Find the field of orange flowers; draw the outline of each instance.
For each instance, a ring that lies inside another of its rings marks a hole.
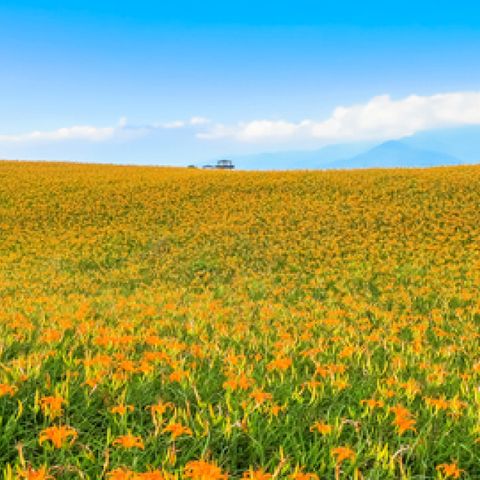
[[[342,172],[230,172],[159,168],[1,162],[0,173],[0,470],[4,479],[212,480],[435,479],[480,479],[480,167]]]

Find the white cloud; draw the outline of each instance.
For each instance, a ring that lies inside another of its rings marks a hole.
[[[169,122],[162,124],[155,124],[154,123],[153,128],[162,128],[171,129],[182,128],[186,126],[186,122],[184,121],[178,120],[176,121]]]
[[[211,129],[197,134],[197,138],[206,139],[230,138],[241,142],[284,141],[295,139],[317,139],[325,142],[384,139],[401,137],[423,130],[440,127],[480,124],[480,92],[459,92],[425,96],[412,95],[399,100],[394,100],[388,95],[376,96],[366,103],[346,107],[340,106],[334,109],[330,117],[324,120],[316,121],[307,119],[297,122],[291,122],[283,120],[255,120],[228,126],[221,124],[213,125]]]
[[[178,120],[161,124],[154,124],[153,127],[156,128],[161,128],[172,129],[189,127],[203,125],[207,124],[211,121],[206,118],[198,116],[194,116],[187,120]]]
[[[207,140],[224,139],[243,143],[288,142],[294,141],[303,144],[310,140],[318,144],[364,140],[378,140],[398,138],[423,130],[440,127],[480,124],[480,91],[448,93],[426,96],[413,95],[400,99],[393,99],[388,95],[377,96],[362,104],[347,106],[337,106],[328,118],[318,120],[306,119],[299,121],[259,119],[228,125],[212,122],[207,118],[196,116],[189,119],[143,125],[130,125],[123,116],[116,125],[103,127],[83,125],[61,128],[50,131],[39,131],[10,135],[0,135],[0,144],[46,143],[75,140],[93,142],[102,142],[114,140],[125,141],[149,135],[158,130],[189,129],[197,138]]]
[[[35,131],[27,133],[8,135],[0,135],[0,143],[46,143],[76,140],[94,142],[101,142],[117,138],[123,138],[128,139],[143,134],[142,129],[133,129],[127,125],[127,121],[126,117],[121,117],[117,125],[105,127],[98,127],[85,125],[65,127],[50,131]]]
[[[121,117],[116,126],[102,127],[98,127],[85,125],[65,127],[50,131],[36,131],[25,133],[9,135],[4,135],[0,134],[0,143],[47,143],[63,141],[78,140],[93,142],[101,142],[115,139],[128,140],[141,137],[147,135],[153,131],[160,129],[166,129],[192,127],[196,127],[207,124],[211,121],[203,117],[193,117],[188,120],[138,126],[128,124],[126,117]]]
[[[209,123],[210,121],[209,119],[204,117],[199,116],[195,116],[190,118],[190,125],[194,126],[197,125],[204,125]]]
[[[0,142],[11,143],[42,142],[46,142],[74,140],[103,141],[112,138],[115,132],[115,127],[107,127],[101,128],[90,126],[74,126],[70,127],[61,128],[51,131],[35,131],[27,133],[14,135],[0,135]]]

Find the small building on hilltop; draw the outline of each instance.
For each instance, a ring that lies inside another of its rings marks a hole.
[[[219,159],[215,165],[204,165],[203,168],[206,169],[234,169],[235,167],[232,161],[227,159],[221,159],[220,161]]]
[[[216,165],[215,168],[220,169],[233,169],[235,168],[233,163],[231,160],[223,159],[222,160],[218,160]]]

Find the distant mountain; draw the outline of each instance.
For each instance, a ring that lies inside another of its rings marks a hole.
[[[377,142],[356,142],[354,143],[329,145],[317,150],[308,150],[288,151],[270,152],[241,156],[231,156],[237,168],[249,170],[278,170],[301,169],[316,169],[327,168],[328,164],[334,161],[352,157],[366,151],[373,146]]]
[[[344,169],[350,168],[397,167],[427,167],[439,165],[455,165],[463,162],[454,156],[441,152],[436,151],[419,149],[409,145],[401,140],[396,142],[392,140],[381,144],[365,152],[348,159],[339,160],[329,163],[327,168]]]
[[[244,156],[232,157],[237,168],[259,170],[320,169],[339,169],[385,167],[425,167],[474,163],[480,163],[480,126],[465,126],[467,127],[429,130],[395,140],[390,140],[382,143],[374,142],[359,142],[344,144],[330,145],[317,150],[289,151],[270,152]]]
[[[459,158],[464,163],[480,163],[480,126],[466,126],[466,127],[443,129],[438,129],[420,132],[409,137],[401,138],[402,142],[412,147],[417,148],[437,151]]]

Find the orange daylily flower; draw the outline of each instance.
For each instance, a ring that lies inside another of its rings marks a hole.
[[[121,404],[115,406],[110,409],[110,412],[114,414],[124,415],[128,412],[133,412],[135,407],[132,405],[125,405]]]
[[[319,479],[318,475],[314,473],[304,472],[299,471],[288,476],[292,480],[319,480]]]
[[[287,370],[292,364],[292,360],[289,358],[281,358],[281,357],[274,360],[267,365],[267,370],[271,371],[276,370]]]
[[[181,382],[184,378],[188,378],[188,377],[190,373],[187,371],[182,370],[178,369],[179,370],[174,370],[168,377],[170,382]]]
[[[319,421],[315,423],[310,427],[310,431],[312,432],[316,431],[323,435],[326,435],[332,432],[332,426],[328,424]]]
[[[380,400],[372,399],[364,399],[360,401],[361,406],[362,405],[366,405],[368,408],[373,409],[378,407],[379,408],[383,407],[384,406],[384,402]]]
[[[70,445],[74,442],[78,435],[77,431],[71,427],[66,425],[61,426],[53,426],[45,429],[41,431],[39,437],[39,441],[40,445],[46,441],[50,441],[55,448],[61,448],[65,442],[67,440],[71,437]]]
[[[405,432],[410,430],[416,432],[416,430],[414,426],[417,422],[413,419],[408,417],[396,417],[392,423],[394,425],[398,428],[399,434],[401,435]]]
[[[40,403],[41,408],[44,414],[45,415],[53,418],[62,414],[62,406],[65,402],[64,398],[57,396],[46,396],[41,398]]]
[[[172,423],[174,424],[167,425],[163,430],[163,432],[171,433],[172,439],[174,440],[178,437],[184,435],[192,435],[192,433],[191,429],[182,425],[178,423]]]
[[[267,473],[263,471],[265,470],[262,469],[258,470],[250,470],[246,471],[243,473],[242,480],[270,480],[272,479],[272,475],[268,473]]]
[[[460,478],[461,474],[465,471],[461,469],[460,470],[456,463],[447,464],[445,463],[437,466],[436,469],[442,473],[446,478],[450,477],[456,479]]]
[[[140,436],[135,436],[129,433],[130,434],[123,435],[118,437],[113,441],[113,445],[122,447],[127,449],[130,448],[137,448],[144,449],[144,445],[143,441]]]
[[[128,469],[122,468],[117,468],[107,473],[107,478],[110,480],[133,480],[135,477],[135,472]]]
[[[241,390],[246,390],[252,385],[253,381],[246,376],[245,374],[241,374],[240,376],[236,377],[229,377],[223,384],[223,388],[227,389],[228,388],[232,390],[240,389]]]
[[[16,387],[8,384],[2,383],[0,385],[0,397],[5,396],[7,395],[12,396],[16,393]]]
[[[48,466],[43,466],[38,469],[34,469],[30,467],[26,469],[18,471],[18,478],[26,480],[51,480],[55,478],[48,473]]]
[[[340,447],[333,448],[331,452],[334,457],[335,457],[337,464],[341,463],[345,460],[352,460],[354,459],[356,455],[354,451],[351,448],[343,446],[338,446]]]
[[[158,403],[149,407],[151,412],[152,416],[156,415],[160,416],[164,414],[168,408],[169,409],[170,409],[174,407],[173,403],[169,402],[158,402]]]
[[[135,480],[166,480],[167,477],[166,477],[164,473],[159,470],[158,470],[146,472],[141,473],[137,473],[135,477]]]
[[[391,423],[397,427],[400,435],[403,435],[403,433],[410,430],[415,432],[416,430],[414,426],[416,422],[412,417],[412,415],[410,411],[404,407],[400,405],[389,408],[391,409],[389,410],[395,414],[395,420]]]
[[[274,397],[270,393],[261,391],[262,390],[256,390],[249,395],[249,396],[255,400],[257,404],[261,404],[268,400],[270,400]]]
[[[228,474],[222,472],[222,471],[216,464],[200,460],[188,462],[184,468],[184,477],[189,478],[193,480],[224,480],[228,479]]]
[[[279,405],[272,405],[270,408],[270,412],[273,416],[277,417],[280,412],[286,409],[286,407],[284,404],[283,406]]]

